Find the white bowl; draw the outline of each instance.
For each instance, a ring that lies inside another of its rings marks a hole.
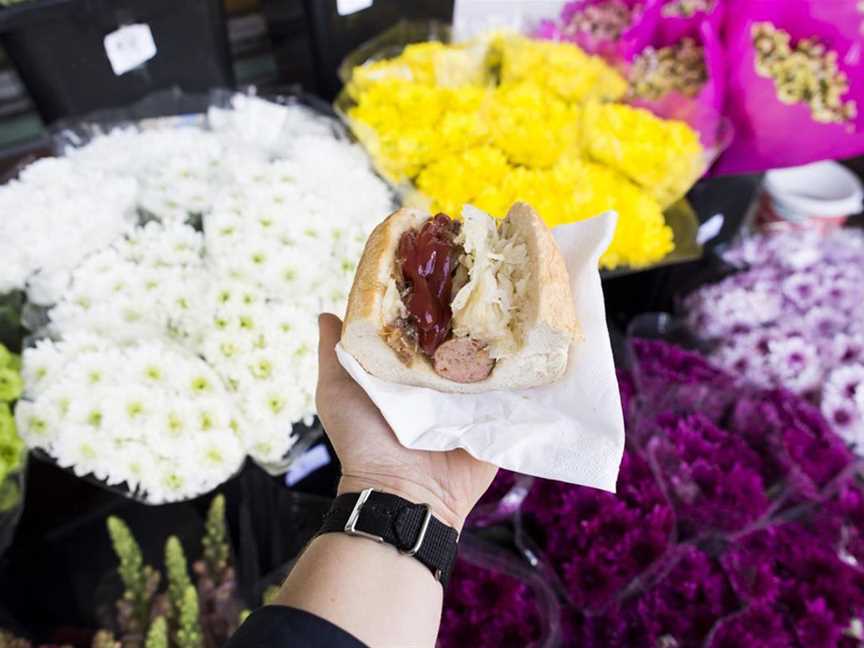
[[[861,212],[864,199],[864,187],[856,175],[839,163],[832,161],[823,161],[791,168],[772,170],[766,174],[765,188],[778,214],[790,220],[797,221],[813,218],[844,218]]]

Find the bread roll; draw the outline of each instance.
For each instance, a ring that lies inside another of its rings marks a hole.
[[[368,240],[356,273],[347,308],[341,340],[343,347],[371,374],[390,382],[426,387],[445,392],[467,393],[528,388],[553,382],[561,377],[566,369],[570,345],[579,337],[574,302],[565,264],[551,233],[533,209],[524,203],[515,203],[501,225],[515,242],[524,244],[527,249],[527,269],[510,325],[518,342],[514,351],[497,358],[489,376],[476,382],[456,382],[436,373],[431,360],[420,352],[401,357],[386,341],[383,334],[393,322],[393,290],[397,248],[401,237],[408,230],[421,227],[430,215],[416,209],[404,208],[397,211],[376,227]]]

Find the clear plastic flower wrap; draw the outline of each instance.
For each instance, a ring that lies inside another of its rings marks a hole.
[[[478,502],[467,519],[466,524],[471,527],[484,527],[507,521],[513,518],[527,495],[534,481],[532,477],[499,468],[498,473],[490,486]]]
[[[282,473],[322,432],[314,417],[318,311],[342,311],[367,234],[394,205],[392,190],[374,174],[362,149],[348,141],[345,130],[326,105],[301,95],[267,100],[248,94],[220,92],[198,97],[172,91],[155,94],[125,111],[103,112],[79,124],[62,126],[55,139],[58,152],[74,167],[135,181],[135,223],[73,266],[45,306],[28,304],[24,316],[34,334],[25,355],[26,400],[18,406],[18,422],[29,444],[60,465],[149,504],[187,499],[207,492],[237,473],[248,454],[271,474]],[[340,177],[340,189],[331,186],[334,174]]]
[[[607,270],[627,271],[699,257],[695,213],[680,199],[704,169],[703,151],[697,133],[683,122],[661,119],[646,111],[615,103],[626,92],[627,82],[612,66],[570,44],[534,40],[509,33],[466,43],[450,43],[448,29],[433,23],[400,23],[350,54],[339,70],[346,87],[334,105],[368,151],[381,174],[397,187],[407,203],[456,214],[466,202],[500,216],[516,199],[531,203],[550,226],[614,210],[620,215],[615,238],[600,264]]]
[[[445,595],[441,625],[436,646],[440,648],[458,648],[470,646],[494,648],[511,645],[529,648],[551,648],[560,646],[563,638],[559,624],[560,608],[554,591],[529,567],[504,550],[476,538],[469,532],[461,537],[459,555]]]
[[[723,429],[698,410],[694,413],[659,415],[655,421],[657,432],[647,443],[647,451],[655,471],[665,486],[666,492],[677,512],[679,538],[688,540],[711,534],[735,532],[755,524],[771,510],[772,502],[763,479],[762,458],[736,434]]]
[[[853,0],[826,2],[819,0],[729,0],[724,42],[729,66],[727,111],[734,130],[734,139],[717,163],[714,172],[720,174],[751,172],[827,159],[840,159],[855,156],[864,151],[864,63],[860,51],[864,16],[860,3]]]
[[[585,617],[575,612],[571,619],[572,646],[620,648],[632,646],[655,646],[670,645],[689,647],[701,646],[717,621],[736,610],[738,603],[728,579],[716,558],[692,545],[680,545],[667,555],[652,578],[643,582],[612,608],[597,616]]]
[[[718,418],[734,401],[738,395],[736,382],[730,375],[713,366],[701,355],[661,341],[644,338],[632,338],[629,344],[632,371],[631,376],[640,399],[654,412],[689,412],[696,411],[704,413],[710,418]],[[652,433],[651,422],[643,417],[634,422],[633,434],[639,442]],[[644,324],[647,318],[643,318],[639,324]],[[642,430],[647,425],[650,429]]]

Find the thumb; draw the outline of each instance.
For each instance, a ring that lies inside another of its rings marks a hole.
[[[319,382],[333,380],[344,376],[344,371],[338,361],[335,351],[335,347],[341,337],[342,321],[335,315],[328,313],[322,313],[319,317]]]

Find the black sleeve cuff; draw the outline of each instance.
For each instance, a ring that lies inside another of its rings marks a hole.
[[[271,605],[260,608],[251,614],[230,639],[224,648],[368,648],[365,644],[329,621],[299,609],[276,605]]]

